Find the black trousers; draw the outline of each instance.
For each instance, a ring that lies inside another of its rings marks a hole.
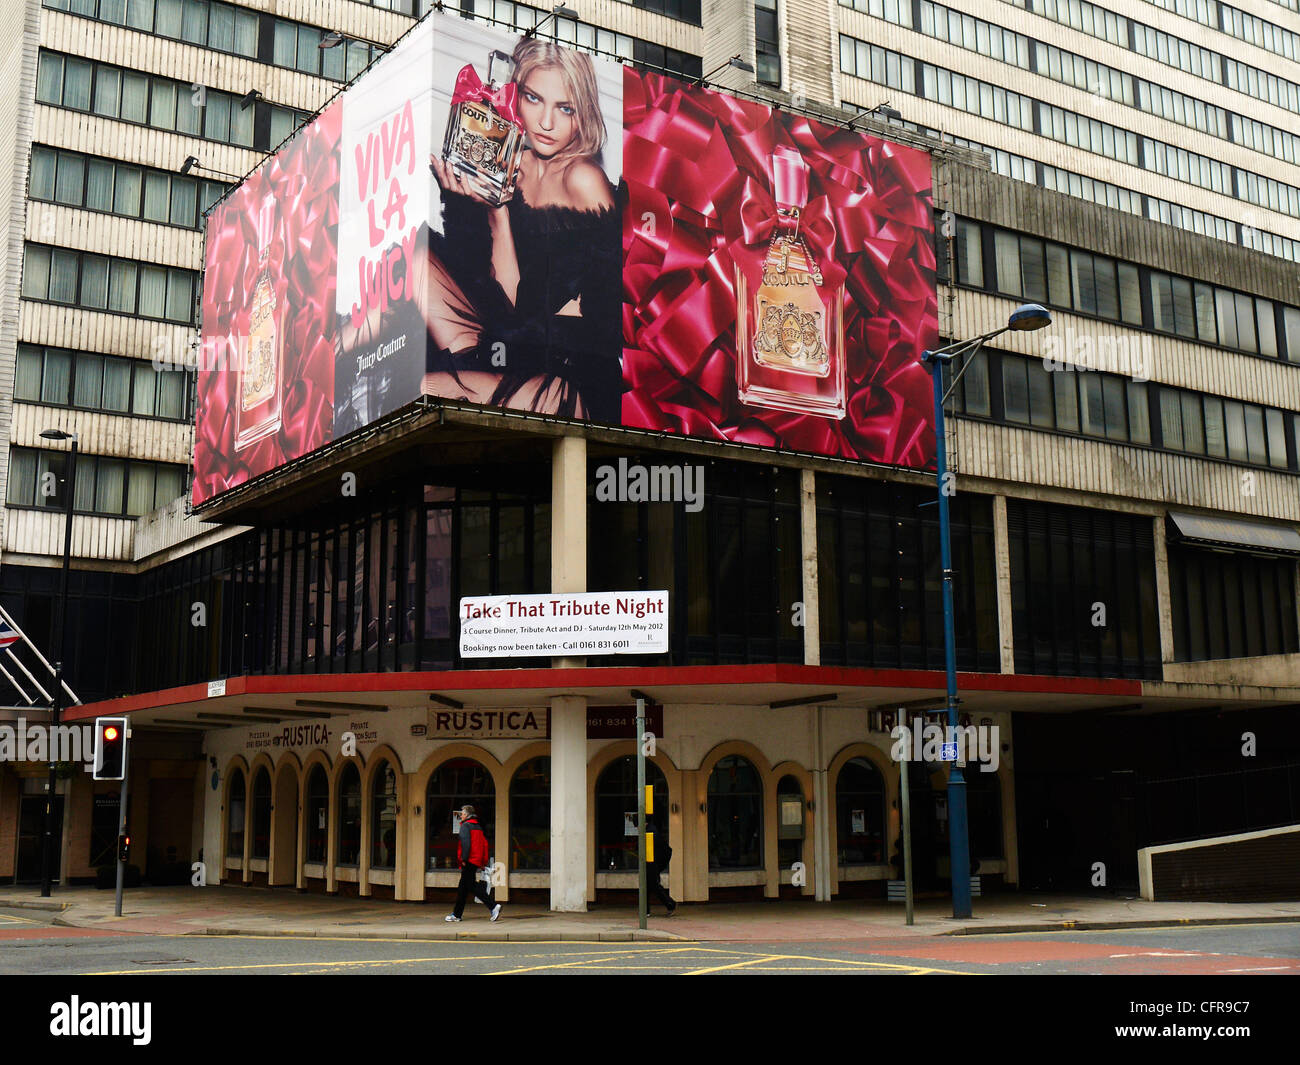
[[[455,907],[453,912],[456,917],[462,917],[467,902],[471,894],[490,908],[494,905],[494,899],[484,882],[478,879],[478,875],[480,867],[467,863],[462,866]]]
[[[649,889],[667,910],[673,906],[673,901],[668,891],[661,883],[660,876],[667,871],[668,861],[661,864],[657,864],[649,868],[647,877]]]

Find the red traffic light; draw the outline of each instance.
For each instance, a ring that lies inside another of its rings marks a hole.
[[[106,740],[112,741],[117,739],[118,735],[117,727],[109,726],[104,729],[104,736]]]

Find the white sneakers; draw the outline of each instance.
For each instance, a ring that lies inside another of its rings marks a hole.
[[[443,919],[449,923],[461,923],[462,918],[455,916],[453,913],[452,915],[448,915]]]
[[[491,910],[490,921],[495,922],[499,918],[502,908],[502,903],[496,903]]]

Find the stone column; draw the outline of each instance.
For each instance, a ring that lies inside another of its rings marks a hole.
[[[996,589],[1000,655],[1000,672],[1004,674],[1015,674],[1015,665],[1009,533],[1006,496],[998,495],[993,497],[993,513]]]
[[[809,665],[820,665],[818,558],[816,497],[815,473],[810,469],[801,469],[800,474],[800,519],[802,554],[802,589],[804,633],[804,662]]]
[[[586,912],[588,879],[586,698],[574,696],[555,696],[550,702],[551,791],[550,902],[553,912]]]

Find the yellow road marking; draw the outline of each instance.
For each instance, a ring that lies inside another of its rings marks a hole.
[[[30,919],[16,916],[6,915],[0,914],[0,920],[22,923],[36,923],[34,919]]]
[[[765,956],[761,956],[747,960],[703,969],[694,970],[683,975],[700,975],[736,969],[757,964],[771,960]]]

